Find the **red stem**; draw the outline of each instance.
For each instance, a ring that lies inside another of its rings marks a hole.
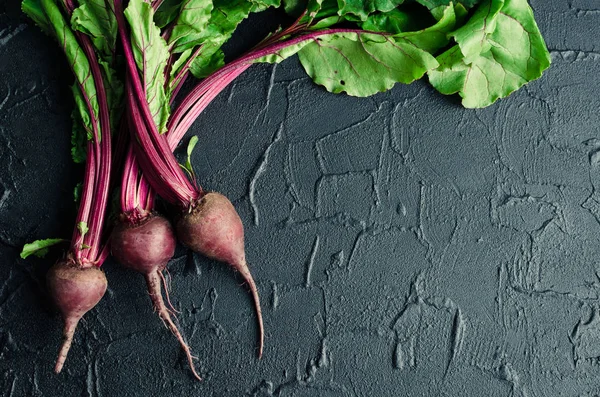
[[[111,138],[109,110],[102,72],[95,53],[93,46],[89,37],[75,30],[76,39],[86,55],[94,81],[99,109],[100,134],[94,122],[95,131],[92,142],[88,143],[87,162],[91,165],[86,167],[82,197],[85,197],[85,206],[83,199],[78,213],[74,235],[81,235],[78,226],[80,222],[85,222],[88,227],[87,233],[83,236],[73,239],[78,242],[83,239],[83,250],[81,244],[77,244],[75,253],[79,263],[86,262],[93,262],[100,266],[102,262],[98,262],[98,254],[105,249],[99,246],[108,202],[108,196],[110,185],[111,163],[112,159],[111,152]],[[74,7],[72,0],[63,0],[68,16],[72,14]],[[93,110],[90,105],[88,109],[93,118]],[[81,85],[80,89],[84,92]]]

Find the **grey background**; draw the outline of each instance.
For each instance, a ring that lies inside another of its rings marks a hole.
[[[202,184],[232,198],[246,226],[248,257],[261,294],[267,335],[264,359],[255,358],[255,319],[247,292],[226,266],[190,254],[180,247],[169,268],[172,276],[172,300],[181,313],[178,318],[206,379],[200,383],[192,379],[176,343],[152,310],[142,278],[109,261],[105,265],[110,291],[79,327],[64,373],[56,377],[51,371],[60,340],[61,320],[52,307],[44,287],[44,273],[60,253],[45,260],[20,260],[17,255],[23,243],[36,238],[70,235],[74,214],[72,189],[82,172],[69,161],[70,75],[59,49],[21,16],[16,0],[1,0],[0,17],[0,393],[4,396],[433,396],[600,396],[600,192],[599,72],[600,7],[596,1],[531,1],[554,62],[543,78],[485,110],[463,110],[456,99],[438,95],[423,81],[363,100],[329,93],[308,81],[295,58],[277,66],[255,66],[244,74],[212,104],[192,128],[201,139],[192,159]],[[257,27],[267,32],[276,20]]]

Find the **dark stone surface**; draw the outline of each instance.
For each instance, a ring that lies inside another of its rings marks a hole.
[[[79,328],[64,373],[56,377],[51,371],[60,339],[60,318],[49,303],[43,276],[55,258],[19,260],[20,245],[34,238],[69,235],[74,217],[72,189],[82,172],[69,159],[70,74],[57,47],[20,15],[17,0],[3,0],[0,10],[0,389],[5,396],[279,396],[283,397],[394,396],[600,396],[600,268],[600,196],[594,188],[600,187],[600,93],[599,5],[593,1],[531,1],[552,54],[553,65],[543,78],[485,110],[466,110],[421,82],[364,100],[333,95],[309,82],[294,59],[277,66],[253,67],[209,107],[191,131],[201,138],[192,160],[204,186],[226,193],[236,204],[247,230],[247,254],[261,293],[267,333],[264,359],[255,359],[255,320],[249,296],[225,266],[179,250],[170,267],[173,288],[171,295],[205,381],[193,381],[175,341],[152,311],[142,278],[109,261],[105,265],[110,291]]]

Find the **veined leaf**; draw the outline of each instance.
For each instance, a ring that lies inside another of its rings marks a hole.
[[[392,10],[405,1],[403,0],[338,0],[338,14],[341,15],[351,14],[359,18],[359,20],[364,21],[368,18],[369,14],[377,11],[388,12]]]
[[[49,20],[44,12],[40,2],[40,0],[23,0],[21,4],[22,10],[29,18],[33,20],[36,25],[41,28],[43,32],[49,35],[53,36],[53,30]]]
[[[478,108],[487,106],[515,91],[528,82],[540,77],[545,69],[549,67],[551,61],[549,53],[533,17],[533,13],[526,0],[505,0],[493,23],[495,29],[483,38],[486,51],[474,56],[473,44],[466,46],[469,57],[466,56],[460,43],[438,57],[440,67],[429,72],[430,83],[443,94],[459,93],[463,99],[461,104],[468,108]],[[489,1],[481,6],[485,9],[490,9]],[[482,14],[478,12],[473,17],[478,14],[480,18]]]
[[[25,244],[20,254],[21,259],[25,259],[30,256],[33,255],[40,258],[44,257],[48,253],[49,247],[68,241],[63,239],[43,239],[41,240],[37,240],[31,243]]]
[[[154,16],[154,20],[156,24],[159,28],[163,28],[176,19],[179,12],[181,6],[182,0],[164,0],[156,11]]]
[[[308,75],[318,84],[322,85],[329,91],[335,93],[345,92],[349,95],[363,97],[388,90],[398,82],[407,84],[422,77],[425,72],[438,66],[437,62],[434,57],[405,38],[382,34],[366,33],[345,33],[324,36],[307,44],[298,54],[301,62]]]
[[[190,71],[195,77],[200,79],[206,77],[221,67],[225,64],[224,59],[224,54],[222,50],[218,49],[217,51],[213,53],[211,57],[206,57],[202,56],[195,58],[190,67]]]
[[[75,9],[72,14],[71,21],[72,28],[88,35],[91,39],[94,46],[102,58],[108,62],[113,63],[117,33],[117,23],[114,10],[114,3],[110,0],[79,0],[80,6]]]
[[[148,104],[157,127],[160,132],[166,132],[166,125],[169,115],[169,102],[164,88],[165,80],[164,71],[169,54],[167,44],[161,36],[160,30],[153,21],[154,12],[151,6],[143,0],[130,0],[128,7],[124,12],[131,29],[131,38],[135,60],[140,73]]]
[[[58,7],[53,0],[39,0],[44,12],[47,16],[52,28],[53,35],[63,49],[78,84],[73,87],[76,106],[79,111],[83,126],[88,133],[87,138],[92,139],[93,124],[95,123],[99,134],[97,93],[94,81],[92,77],[89,63],[83,51],[79,45],[70,27],[67,23]]]
[[[209,54],[205,52],[202,56],[211,57],[214,52],[224,43],[229,39],[241,21],[247,18],[251,10],[253,3],[248,0],[214,0],[210,18],[207,25],[202,31],[196,32],[190,32],[184,37],[179,38],[177,45],[173,48],[173,52],[179,53],[196,47],[203,44],[210,43],[214,46],[214,51]]]
[[[211,17],[211,12],[213,9],[213,4],[212,0],[183,0],[179,13],[175,21],[169,40],[169,44],[177,47],[177,42],[190,34],[202,34],[208,23]]]

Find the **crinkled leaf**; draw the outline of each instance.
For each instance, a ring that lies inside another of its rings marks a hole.
[[[210,19],[213,8],[213,4],[212,0],[184,0],[182,4],[171,33],[169,40],[169,44],[176,47],[179,40],[191,34],[201,34],[204,30]]]
[[[454,32],[451,35],[460,47],[466,62],[469,63],[482,53],[487,52],[491,47],[491,43],[487,39],[489,35],[496,31],[497,17],[504,4],[504,0],[487,0],[479,6],[472,17],[462,26]],[[507,32],[509,36],[513,36],[511,32]]]
[[[430,53],[434,53],[444,47],[449,43],[448,33],[452,31],[455,27],[457,22],[455,10],[454,6],[448,6],[440,13],[441,16],[437,23],[427,28],[417,31],[399,33],[394,37],[401,37],[418,47]]]
[[[252,11],[253,12],[260,12],[265,10],[268,8],[272,7],[276,8],[280,7],[281,3],[281,0],[251,0],[253,4]]]
[[[25,259],[30,256],[33,255],[37,257],[42,258],[48,253],[49,247],[68,241],[64,239],[43,239],[41,240],[37,240],[31,243],[25,244],[20,254],[21,259]]]
[[[395,9],[385,13],[378,12],[370,15],[364,22],[360,24],[361,28],[365,30],[381,32],[398,33],[416,29],[415,24],[415,19],[407,12],[399,9]]]
[[[484,38],[489,50],[467,60],[461,46],[457,45],[438,57],[440,65],[438,69],[429,72],[429,79],[432,85],[443,94],[459,93],[466,108],[478,108],[488,106],[500,98],[505,97],[528,82],[540,77],[550,64],[550,55],[533,17],[533,13],[526,0],[507,0],[499,12],[494,22],[495,30]],[[489,7],[486,3],[481,7]]]
[[[339,15],[351,14],[359,18],[359,20],[364,21],[368,18],[369,14],[377,11],[388,12],[392,10],[405,1],[403,0],[338,0],[338,10]]]
[[[425,72],[438,66],[437,62],[434,57],[405,38],[373,33],[345,33],[323,36],[307,44],[298,54],[301,62],[308,75],[318,84],[322,85],[329,91],[335,93],[344,92],[353,96],[368,96],[390,89],[396,82],[409,83],[420,78]]]
[[[70,27],[67,23],[58,7],[53,0],[40,0],[40,3],[51,24],[53,35],[63,49],[78,84],[73,86],[73,90],[76,106],[79,111],[81,119],[84,128],[88,133],[88,139],[92,139],[93,124],[95,121],[98,132],[100,130],[98,123],[98,106],[95,83],[92,77],[89,63],[83,51],[79,45]],[[90,108],[92,112],[90,115],[89,110]]]
[[[224,65],[224,53],[220,49],[213,53],[211,57],[198,57],[193,60],[190,66],[190,71],[195,77],[200,79],[206,77]]]
[[[471,8],[483,1],[481,0],[457,0],[459,1],[453,0],[416,0],[417,2],[430,9],[434,9],[441,6],[447,6],[453,3],[456,4],[460,4],[465,7]]]
[[[278,51],[265,56],[254,60],[254,63],[269,63],[274,64],[279,63],[284,60],[295,54],[311,42],[307,40],[308,41],[303,41],[294,45],[287,46]]]
[[[184,37],[179,38],[173,52],[180,53],[206,43],[211,43],[215,50],[210,54],[205,51],[199,56],[211,57],[214,52],[224,43],[229,39],[241,21],[247,18],[251,10],[253,3],[248,0],[213,0],[213,7],[208,24],[201,32],[190,32]]]
[[[162,28],[174,21],[177,17],[181,6],[182,0],[164,0],[156,11],[154,16],[154,20],[156,24],[159,28]]]
[[[73,11],[71,19],[72,28],[88,35],[91,39],[94,46],[104,60],[110,63],[113,63],[117,33],[117,23],[114,11],[114,3],[110,0],[79,0],[80,6]]]
[[[41,6],[40,0],[23,0],[21,4],[22,10],[29,18],[33,20],[36,25],[45,33],[52,36],[53,34],[53,30],[51,25]]]
[[[129,5],[125,11],[125,15],[131,28],[131,38],[135,60],[141,76],[148,104],[154,120],[160,132],[166,132],[166,125],[169,115],[169,102],[164,88],[165,80],[164,71],[169,54],[167,44],[161,36],[160,30],[153,21],[154,12],[151,6],[143,0],[130,0]]]

